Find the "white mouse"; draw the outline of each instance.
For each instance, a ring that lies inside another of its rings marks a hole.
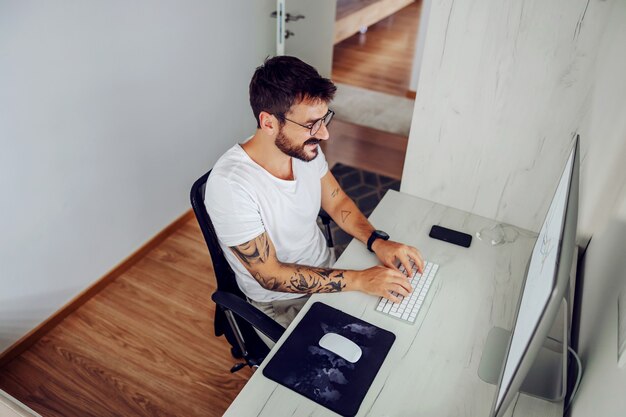
[[[361,348],[355,343],[343,336],[336,333],[327,333],[318,341],[321,347],[330,351],[352,363],[356,363],[361,358],[362,352]]]

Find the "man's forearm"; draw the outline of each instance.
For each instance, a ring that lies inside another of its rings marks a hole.
[[[364,243],[366,243],[371,234],[374,230],[374,228],[353,201],[345,193],[341,202],[336,207],[333,213],[329,213],[338,226],[347,233]]]
[[[312,293],[320,293],[339,292],[345,290],[354,289],[353,276],[356,271],[349,271],[337,269],[313,267],[295,264],[280,263],[274,268],[265,268],[261,270],[254,271],[253,276],[264,288],[274,291],[311,294]]]
[[[356,290],[371,294],[385,297],[395,302],[401,301],[392,291],[405,297],[412,290],[407,280],[401,273],[393,269],[377,266],[360,271],[313,267],[303,265],[280,262],[276,256],[275,248],[265,232],[255,238],[245,243],[230,248],[250,273],[264,288],[274,291],[306,294],[336,292]]]
[[[344,290],[353,290],[358,289],[357,278],[359,272],[308,266],[282,262],[277,259],[274,247],[265,232],[250,241],[231,248],[233,252],[256,280],[266,289],[274,291],[298,293],[338,292]]]

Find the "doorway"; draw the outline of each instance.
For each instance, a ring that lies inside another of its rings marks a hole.
[[[413,111],[415,94],[411,92],[411,79],[420,19],[422,0],[400,2],[387,0],[337,0],[335,24],[335,43],[333,50],[331,78],[339,87],[332,107],[338,115],[333,130],[334,140],[325,144],[324,149],[329,163],[339,162],[375,172],[397,179],[401,178]],[[373,22],[365,30],[358,25],[369,20]]]
[[[344,37],[346,38],[334,44],[332,70],[332,79],[337,82],[401,97],[405,97],[410,89],[410,82],[421,8],[422,0],[413,1],[386,17],[382,17],[394,10],[394,2],[378,10],[378,15],[371,13],[367,15],[369,7],[377,3],[385,3],[385,1],[337,0],[335,35],[336,41]],[[373,20],[381,18],[368,27],[358,26],[362,23]],[[347,37],[345,35],[359,28],[359,32]]]
[[[408,137],[413,111],[415,94],[412,90],[411,83],[422,4],[422,0],[337,0],[335,27],[335,44],[333,50],[331,77],[338,86],[338,91],[334,104],[338,118],[348,122]]]

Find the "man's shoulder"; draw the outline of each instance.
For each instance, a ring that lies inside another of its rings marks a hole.
[[[222,169],[227,168],[234,165],[237,165],[243,161],[242,154],[243,150],[239,144],[235,144],[221,155],[216,162],[214,166],[213,171]]]
[[[240,145],[235,145],[225,152],[218,160],[211,171],[207,183],[207,191],[226,187],[231,188],[233,187],[245,189],[254,188],[253,182],[258,175],[254,172],[254,168],[247,157]]]
[[[237,176],[236,174],[249,170],[249,167],[245,157],[245,153],[240,145],[236,144],[225,152],[216,162],[209,177],[209,180],[220,178],[229,180]]]

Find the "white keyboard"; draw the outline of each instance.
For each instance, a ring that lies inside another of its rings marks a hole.
[[[394,303],[385,298],[381,298],[376,310],[402,320],[414,323],[421,307],[431,286],[433,280],[439,267],[438,264],[427,262],[424,268],[423,274],[419,274],[415,265],[411,263],[412,269],[412,273],[410,281],[413,290],[408,297],[404,298],[400,295],[392,292],[392,294],[402,299],[401,303]],[[406,269],[401,265],[399,270],[404,273]]]

